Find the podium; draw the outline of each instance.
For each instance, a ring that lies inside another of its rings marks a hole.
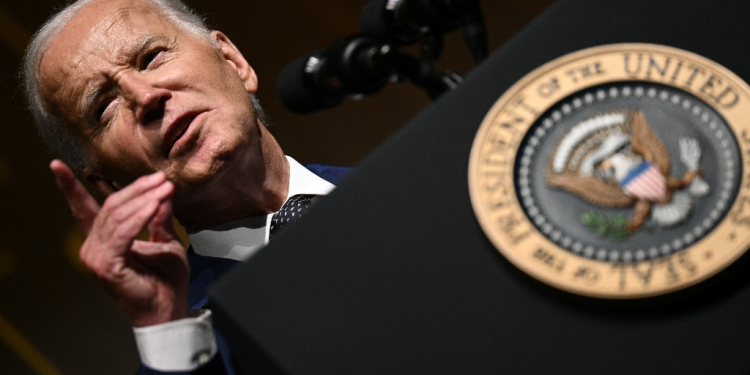
[[[750,1],[642,0],[615,1],[560,0],[467,76],[464,84],[423,111],[360,164],[331,195],[321,200],[308,214],[242,266],[218,282],[211,293],[216,325],[225,334],[241,373],[330,374],[408,373],[431,374],[550,374],[738,374],[750,372],[750,265],[746,256],[707,281],[677,293],[641,300],[615,301],[576,296],[542,284],[514,267],[494,248],[479,225],[471,207],[467,179],[469,156],[476,131],[492,105],[509,87],[532,70],[560,56],[589,47],[615,43],[652,43],[680,48],[707,57],[750,82],[750,49],[743,40],[750,34]]]

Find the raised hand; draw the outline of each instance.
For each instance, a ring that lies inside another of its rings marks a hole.
[[[77,179],[69,167],[58,159],[49,164],[59,186],[66,198],[73,215],[87,236],[80,252],[81,260],[102,282],[137,327],[151,325],[188,317],[188,305],[187,300],[189,272],[186,252],[172,226],[172,210],[171,199],[175,186],[160,172],[140,178],[126,187],[110,195],[101,207]],[[149,241],[135,239],[146,228],[149,232]]]

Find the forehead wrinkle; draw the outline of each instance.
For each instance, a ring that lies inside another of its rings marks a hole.
[[[39,86],[43,104],[51,114],[59,119],[65,118],[64,101],[59,99],[75,97],[77,89],[75,85],[70,84],[69,78],[82,69],[83,59],[77,58],[71,58],[67,64],[62,62],[58,55],[52,62],[49,56],[50,48],[43,55],[40,63]]]
[[[61,91],[75,90],[75,85],[70,85],[70,77],[80,76],[86,73],[86,63],[97,57],[97,50],[102,50],[101,39],[126,15],[121,12],[115,12],[114,17],[103,17],[88,29],[89,36],[83,45],[70,45],[69,41],[64,38],[65,34],[71,32],[75,33],[78,28],[86,27],[84,22],[83,26],[78,18],[89,15],[80,11],[50,42],[49,46],[40,58],[40,82],[43,90],[52,95]],[[88,83],[95,79],[93,74],[82,89],[86,90]],[[47,102],[55,100],[43,94],[43,100]],[[54,61],[50,61],[50,56],[51,51],[55,51]],[[85,51],[84,53],[70,53],[74,50]],[[49,80],[53,76],[66,77]],[[58,107],[63,103],[54,103]],[[60,48],[64,48],[61,56]],[[47,71],[41,74],[42,69]]]
[[[157,38],[147,35],[138,37],[138,24],[155,22],[164,23],[175,29],[175,24],[165,17],[160,10],[149,3],[135,1],[125,6],[103,11],[99,8],[91,9],[95,2],[83,8],[52,40],[40,59],[40,69],[46,70],[43,78],[40,73],[41,89],[48,93],[41,96],[46,105],[58,108],[58,115],[65,117],[64,112],[86,118],[101,92],[105,90],[110,76],[116,75],[116,68],[137,57],[137,53],[141,51]],[[73,45],[63,35],[69,32],[81,32],[83,28],[88,36],[83,44]],[[84,86],[71,85],[70,77],[82,77],[85,81]],[[52,48],[56,50],[55,57],[56,63],[49,60],[49,53]],[[63,107],[73,103],[73,108],[68,107],[67,112]],[[93,25],[85,21],[94,19]],[[70,53],[74,49],[80,53]],[[137,37],[136,43],[130,43]],[[164,39],[169,39],[165,36],[160,37]],[[48,65],[45,69],[41,65]]]
[[[126,46],[122,46],[116,60],[133,65],[136,63],[138,56],[143,54],[153,44],[160,41],[168,41],[167,37],[159,35],[152,35],[148,34],[142,36],[134,43],[130,47]],[[91,88],[85,93],[81,108],[81,115],[84,116],[92,113],[94,105],[111,78],[104,74],[96,74],[100,77],[92,77],[91,82]]]
[[[97,33],[99,39],[105,40],[96,44],[101,45],[109,45],[114,44],[116,49],[112,62],[114,66],[120,66],[135,65],[139,55],[143,54],[150,46],[159,41],[167,41],[167,36],[149,34],[141,35],[136,41],[131,43],[131,38],[118,38],[119,30],[112,29],[119,24],[128,25],[127,20],[132,18],[133,13],[141,13],[147,15],[159,15],[151,9],[147,8],[143,8],[134,10],[121,8],[116,12],[113,21],[106,25],[99,24],[97,28],[102,28],[102,32]],[[93,108],[107,85],[115,74],[114,70],[113,72],[97,72],[100,77],[92,77],[92,84],[85,94],[80,109],[80,115],[84,117],[89,115],[93,112]],[[108,43],[112,40],[118,40],[114,43]]]

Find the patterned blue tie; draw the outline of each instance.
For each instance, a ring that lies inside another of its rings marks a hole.
[[[298,220],[308,209],[315,195],[296,195],[291,197],[285,202],[277,213],[272,217],[269,238],[271,238],[275,235],[282,229]]]

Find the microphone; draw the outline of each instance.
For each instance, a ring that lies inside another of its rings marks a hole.
[[[360,14],[359,25],[361,31],[366,34],[371,35],[385,41],[406,44],[412,44],[418,42],[427,32],[445,32],[459,27],[463,23],[464,15],[462,0],[372,0],[364,6]]]
[[[364,6],[360,14],[359,27],[362,33],[373,36],[386,42],[407,45],[419,42],[428,34],[441,34],[463,26],[464,36],[473,58],[477,63],[487,56],[487,34],[478,0],[372,0]]]
[[[320,109],[335,107],[345,99],[340,83],[335,80],[322,79],[324,67],[322,50],[317,50],[299,58],[286,65],[280,72],[276,83],[278,95],[283,105],[292,111],[301,114],[313,112]]]
[[[339,39],[328,50],[316,50],[293,61],[283,68],[276,81],[277,91],[283,105],[295,113],[302,114],[336,106],[349,97],[357,97],[378,91],[385,85],[392,74],[392,70],[380,63],[377,52],[384,45],[372,37],[356,34]]]

